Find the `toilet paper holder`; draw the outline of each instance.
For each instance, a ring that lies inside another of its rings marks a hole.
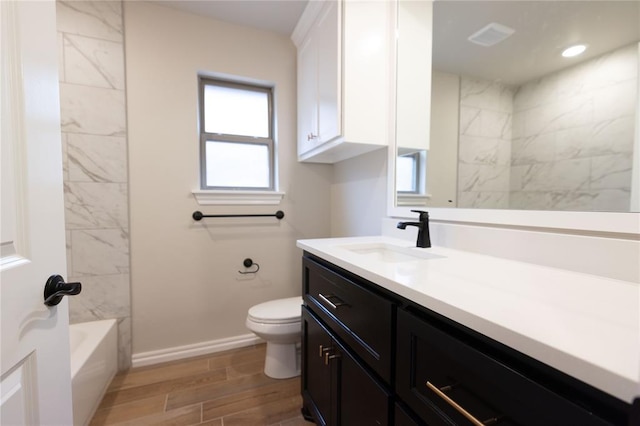
[[[255,263],[251,258],[245,258],[243,262],[244,267],[247,268],[254,266],[256,267],[256,269],[251,271],[244,271],[244,272],[239,270],[238,273],[243,274],[254,274],[258,272],[260,268],[259,264]]]

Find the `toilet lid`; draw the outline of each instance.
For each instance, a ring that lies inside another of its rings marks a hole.
[[[249,318],[254,321],[264,323],[287,323],[300,321],[301,313],[302,297],[293,297],[291,298],[279,299],[266,302],[251,307],[248,312]]]

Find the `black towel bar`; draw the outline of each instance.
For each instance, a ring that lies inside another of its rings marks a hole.
[[[203,218],[210,218],[233,217],[275,217],[280,220],[284,217],[284,212],[279,210],[274,214],[244,214],[210,215],[204,215],[201,211],[196,211],[192,214],[192,218],[196,221],[200,221]]]

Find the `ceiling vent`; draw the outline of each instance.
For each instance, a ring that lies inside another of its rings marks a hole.
[[[487,47],[492,46],[504,40],[513,34],[515,30],[506,26],[496,23],[490,23],[469,37],[468,40],[476,44]]]

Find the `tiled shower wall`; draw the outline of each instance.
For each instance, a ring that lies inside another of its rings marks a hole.
[[[514,110],[510,207],[521,209],[600,211],[629,211],[637,90],[638,54],[637,45],[633,44],[567,69],[521,86],[514,96]]]
[[[514,88],[499,83],[462,77],[460,95],[458,207],[533,209],[538,210],[629,211],[637,92],[638,64],[637,45],[633,44],[564,70]]]
[[[471,208],[509,208],[509,198],[513,100],[513,90],[505,84],[463,77],[460,82],[460,104],[458,184],[458,207]]]
[[[70,298],[70,322],[74,323],[113,318],[118,319],[119,351],[119,366],[121,370],[129,367],[131,356],[131,319],[130,296],[127,151],[127,136],[122,5],[120,1],[58,1],[57,16],[64,179],[66,232],[67,242],[68,280],[83,282],[82,294]]]

